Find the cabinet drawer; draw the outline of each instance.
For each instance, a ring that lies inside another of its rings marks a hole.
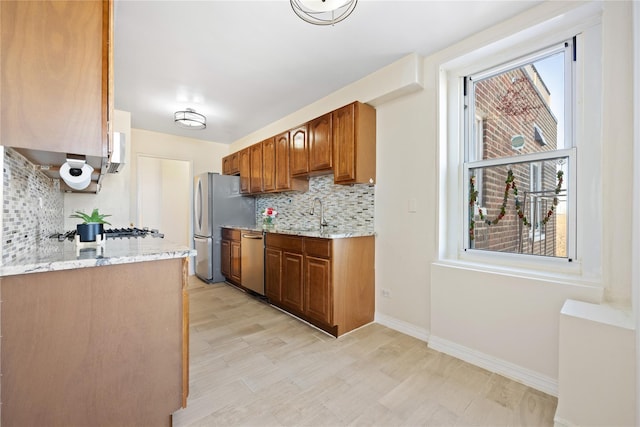
[[[266,247],[276,247],[291,252],[298,253],[302,254],[303,250],[303,238],[295,236],[286,235],[274,233],[267,233],[266,238]]]
[[[234,240],[239,241],[241,237],[240,236],[241,233],[240,230],[234,229],[222,228],[222,232],[221,235],[222,239],[227,240]]]
[[[305,238],[305,254],[311,256],[323,258],[331,258],[331,240],[327,239],[315,238]]]

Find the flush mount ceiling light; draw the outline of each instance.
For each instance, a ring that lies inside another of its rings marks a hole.
[[[292,8],[297,15],[306,22],[316,25],[333,25],[343,20],[349,16],[356,7],[357,0],[290,0]]]
[[[187,108],[182,111],[178,111],[174,113],[174,120],[176,125],[182,128],[195,130],[202,129],[206,129],[206,117],[203,115],[198,113],[193,109]]]

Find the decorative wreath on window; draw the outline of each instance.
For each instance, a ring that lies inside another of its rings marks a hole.
[[[524,226],[531,227],[531,223],[525,215],[522,209],[522,204],[519,199],[513,171],[509,168],[505,182],[505,189],[503,198],[503,202],[500,208],[500,213],[493,219],[488,219],[480,206],[478,209],[480,220],[489,226],[498,224],[506,214],[507,204],[510,190],[513,190],[515,201],[515,207],[518,218],[522,221]],[[470,180],[469,201],[470,215],[469,236],[471,241],[475,239],[475,221],[473,212],[478,196],[478,192],[475,188],[475,176],[471,175]],[[536,228],[542,225],[546,225],[554,213],[558,202],[558,195],[561,191],[564,171],[557,171],[557,184],[555,190],[555,194],[552,205],[540,223],[536,224]]]

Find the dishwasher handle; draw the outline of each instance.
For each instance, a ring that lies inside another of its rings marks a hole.
[[[263,236],[262,235],[250,234],[242,234],[241,236],[242,238],[258,240],[262,240],[263,238]]]

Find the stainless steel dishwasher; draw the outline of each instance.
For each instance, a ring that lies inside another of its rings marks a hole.
[[[241,232],[241,278],[242,286],[255,292],[261,295],[265,295],[264,286],[264,238],[262,232],[246,231]]]

